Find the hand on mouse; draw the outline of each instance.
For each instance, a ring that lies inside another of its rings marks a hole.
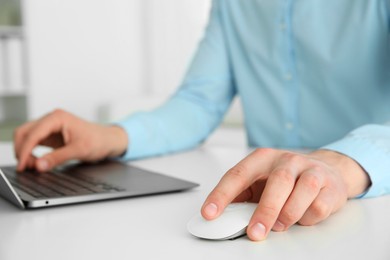
[[[69,160],[76,159],[84,161],[96,161],[108,157],[118,156],[126,150],[127,144],[127,137],[125,132],[119,126],[105,126],[85,121],[69,113],[62,110],[57,110],[37,120],[26,123],[15,130],[14,137],[14,145],[15,155],[18,160],[17,170],[22,171],[27,168],[35,168],[40,172],[46,171]],[[43,145],[55,148],[52,152],[38,159],[32,155],[32,150],[38,145]]]
[[[370,186],[370,180],[367,173],[352,159],[336,152],[325,150],[320,150],[307,154],[302,154],[281,150],[265,148],[259,148],[245,158],[227,172],[206,199],[201,211],[204,218],[209,220],[217,218],[229,203],[244,201],[256,202],[258,205],[248,225],[247,234],[250,239],[256,241],[265,239],[271,229],[275,231],[284,231],[296,223],[303,225],[313,225],[325,219],[330,215],[340,209],[346,202],[348,198],[355,197],[365,191]]]

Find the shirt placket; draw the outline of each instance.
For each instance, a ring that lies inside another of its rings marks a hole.
[[[298,130],[299,123],[298,118],[299,113],[298,109],[299,105],[298,94],[299,93],[297,76],[296,72],[296,68],[294,44],[292,21],[293,13],[293,6],[294,0],[283,0],[282,15],[281,14],[278,28],[281,34],[282,44],[282,54],[283,60],[281,78],[282,76],[282,81],[285,87],[285,99],[283,103],[284,109],[284,124],[286,145],[289,147],[300,147],[300,142]]]

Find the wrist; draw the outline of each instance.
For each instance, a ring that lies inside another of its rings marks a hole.
[[[126,151],[128,146],[128,138],[127,134],[123,128],[119,126],[113,125],[107,127],[107,147],[109,147],[107,157],[109,158],[122,156]]]
[[[317,159],[322,161],[327,164],[334,169],[340,174],[343,179],[347,189],[348,198],[353,198],[365,192],[369,187],[371,183],[368,173],[357,162],[351,158],[343,154],[334,151],[328,150],[322,149],[324,150],[317,150],[309,154]]]

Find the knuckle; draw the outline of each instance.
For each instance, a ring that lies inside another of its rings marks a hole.
[[[271,173],[270,178],[274,179],[278,179],[277,180],[287,184],[291,184],[295,183],[295,179],[291,171],[290,171],[286,169],[278,169],[280,170],[276,170]]]
[[[53,116],[55,118],[60,118],[62,119],[68,116],[68,114],[65,110],[58,108],[56,109],[54,109],[49,115],[49,116]]]
[[[241,187],[246,187],[248,183],[247,174],[247,168],[242,164],[238,164],[232,168],[227,172],[227,176],[230,178],[232,178],[235,184],[240,186]]]
[[[301,164],[304,159],[301,155],[295,153],[289,152],[284,152],[286,153],[282,154],[281,158],[289,164],[292,165],[297,165]]]
[[[303,226],[311,226],[316,224],[316,221],[314,221],[310,219],[302,219],[298,221],[299,224]]]
[[[272,204],[264,204],[266,205],[262,205],[261,209],[262,211],[261,215],[266,219],[276,219],[280,212],[279,208],[276,205]]]
[[[321,181],[319,176],[315,174],[308,174],[301,177],[301,180],[304,186],[308,188],[309,190],[316,191],[320,189],[321,187]]]
[[[30,134],[26,134],[24,137],[24,141],[23,139],[25,145],[27,146],[33,144],[34,146],[37,141],[37,137],[38,138],[35,133],[28,133]]]
[[[65,113],[65,111],[63,109],[57,108],[53,110],[52,113],[53,114],[55,114],[60,115]]]
[[[311,168],[312,172],[320,173],[324,172],[324,168],[321,166],[317,164],[313,164],[312,166],[311,164]]]
[[[225,190],[216,188],[216,189],[213,190],[212,195],[211,194],[209,200],[212,201],[225,201],[229,196],[229,195]]]
[[[256,155],[261,157],[262,156],[268,155],[269,154],[273,152],[275,150],[271,148],[256,148],[253,152],[253,154],[257,154]]]
[[[317,200],[313,202],[309,209],[311,211],[311,215],[316,219],[325,219],[330,213],[330,209],[329,205],[319,200]]]
[[[300,216],[296,211],[289,209],[282,211],[280,215],[281,215],[281,218],[285,224],[291,225],[295,223],[299,220]]]

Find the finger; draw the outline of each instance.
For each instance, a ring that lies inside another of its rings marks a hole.
[[[316,198],[320,192],[324,185],[324,179],[323,175],[313,169],[309,169],[301,174],[290,196],[285,204],[282,209],[276,222],[273,227],[273,231],[283,231],[288,229],[292,225],[299,221]]]
[[[220,215],[225,207],[245,190],[257,179],[265,178],[267,172],[269,167],[269,162],[275,155],[275,150],[269,149],[258,149],[250,154],[227,172],[209,195],[202,207],[201,212],[206,219],[214,219]]]
[[[50,115],[43,118],[36,124],[31,128],[29,133],[26,136],[23,143],[22,143],[20,148],[19,159],[18,170],[23,170],[26,165],[28,157],[31,155],[33,148],[37,146],[41,141],[52,134],[52,133],[61,132],[61,121],[57,119],[54,115]]]
[[[235,198],[232,202],[244,202],[244,201],[256,203],[259,202],[261,195],[265,187],[266,181],[264,180],[259,180],[261,181],[257,181]]]
[[[289,171],[285,170],[277,170],[270,175],[258,206],[253,215],[248,226],[248,235],[251,240],[260,240],[265,239],[271,228],[274,224],[282,208],[289,196],[294,186],[295,180],[295,174]]]
[[[55,167],[60,165],[70,160],[75,159],[78,157],[78,152],[79,150],[76,145],[69,145],[57,149],[52,152],[49,153],[36,160],[35,167],[38,171],[43,172],[50,170]]]
[[[332,190],[328,188],[323,188],[317,197],[310,206],[298,223],[305,226],[309,226],[314,225],[322,221],[328,217],[333,213],[335,208],[334,205],[336,204],[337,198],[336,194]]]
[[[34,156],[30,156],[27,161],[27,163],[26,167],[29,169],[33,169],[35,168],[36,158]]]
[[[21,146],[24,141],[26,134],[28,133],[35,123],[36,122],[32,121],[27,123],[15,129],[13,135],[14,150],[15,156],[18,160],[19,158],[20,150]]]
[[[265,239],[271,229],[274,225],[282,209],[293,190],[296,180],[300,174],[300,173],[305,171],[309,164],[306,158],[300,155],[291,153],[284,153],[280,158],[274,170],[270,173],[258,206],[253,215],[248,226],[248,237],[252,240],[261,240]]]

